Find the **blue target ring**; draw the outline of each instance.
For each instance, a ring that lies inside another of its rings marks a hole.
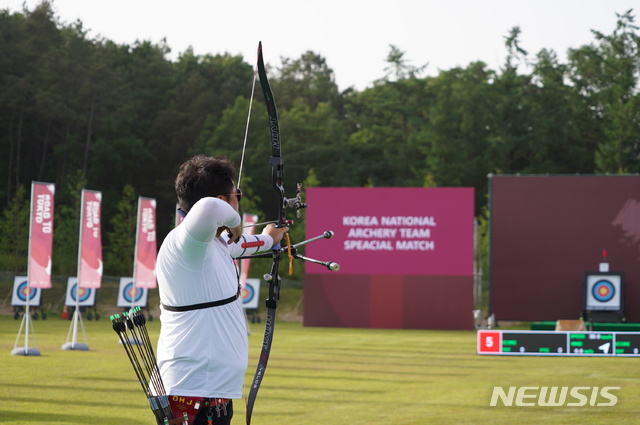
[[[255,294],[254,288],[251,285],[247,284],[242,288],[241,295],[242,299],[242,303],[245,304],[249,303],[254,298]]]
[[[610,281],[606,280],[599,280],[593,285],[592,290],[592,294],[595,300],[602,302],[607,302],[613,299],[615,295],[615,287]]]
[[[82,302],[87,300],[91,295],[91,288],[80,288],[79,289],[78,284],[74,284],[70,292],[71,292],[71,296],[74,301],[78,301]]]
[[[18,285],[17,291],[17,295],[20,300],[26,302],[28,297],[29,300],[33,300],[36,295],[36,288],[29,287],[29,294],[27,294],[27,287],[28,289],[27,281],[24,281]]]
[[[131,303],[139,301],[143,297],[143,292],[142,288],[139,288],[134,285],[132,281],[123,287],[123,296],[126,302]]]

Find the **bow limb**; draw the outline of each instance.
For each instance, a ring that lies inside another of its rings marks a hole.
[[[262,45],[260,41],[258,49],[258,60],[257,64],[259,80],[263,91],[268,113],[270,134],[271,138],[271,155],[269,161],[272,167],[272,183],[278,194],[278,201],[279,208],[277,222],[277,227],[282,227],[286,209],[284,185],[284,164],[281,152],[281,145],[280,134],[277,110],[275,102],[266,73],[262,52]]]

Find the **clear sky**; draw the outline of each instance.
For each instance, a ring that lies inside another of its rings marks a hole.
[[[615,28],[616,16],[632,8],[640,21],[640,0],[319,0],[267,0],[53,0],[53,6],[59,20],[66,25],[80,19],[90,39],[99,35],[120,44],[132,44],[137,40],[149,40],[157,44],[164,38],[172,50],[171,58],[175,59],[191,45],[197,55],[226,53],[242,55],[247,62],[254,64],[258,42],[262,40],[265,62],[279,67],[281,57],[295,59],[308,50],[323,56],[334,73],[340,90],[353,86],[360,91],[385,75],[386,58],[392,44],[402,50],[411,65],[420,66],[428,63],[425,75],[433,75],[456,66],[466,67],[470,62],[481,60],[497,71],[504,63],[506,52],[503,39],[515,25],[521,27],[520,44],[532,56],[543,48],[554,49],[562,62],[566,60],[566,50],[594,42],[591,28],[609,35]],[[19,12],[24,4],[31,10],[41,0],[0,0],[0,8]]]

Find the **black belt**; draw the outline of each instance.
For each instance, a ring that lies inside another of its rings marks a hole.
[[[238,299],[241,293],[241,287],[242,286],[238,285],[238,290],[235,295],[225,299],[221,300],[203,303],[183,306],[169,306],[161,303],[162,307],[166,310],[176,312],[180,312],[196,310],[208,308],[225,305],[230,303]]]

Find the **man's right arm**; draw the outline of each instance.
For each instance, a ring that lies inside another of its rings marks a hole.
[[[186,226],[186,230],[189,235],[197,241],[205,243],[211,241],[217,234],[219,228],[238,228],[241,223],[241,219],[238,213],[227,203],[217,198],[211,197],[207,197],[201,199],[195,203],[185,218],[182,224]]]

